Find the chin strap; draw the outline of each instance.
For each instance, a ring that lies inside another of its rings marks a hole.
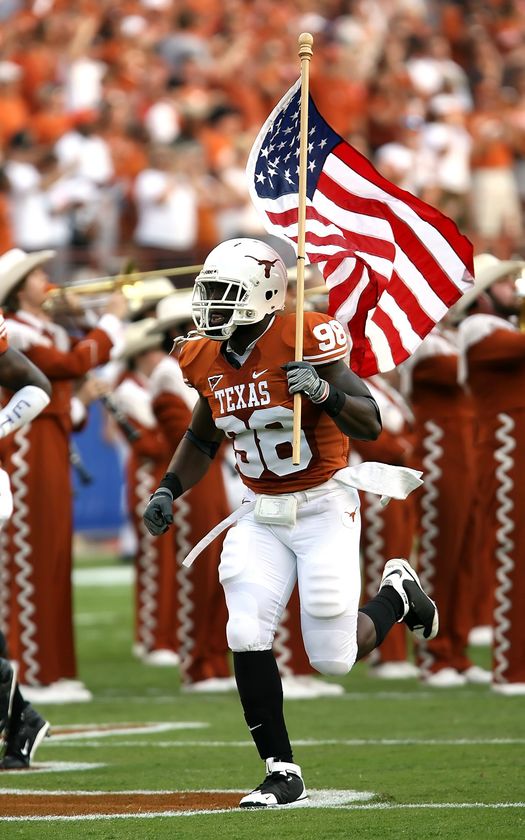
[[[185,336],[180,336],[176,337],[173,341],[173,345],[170,351],[169,356],[177,349],[182,346],[187,342],[200,339],[200,338],[205,337],[196,330],[192,330]]]

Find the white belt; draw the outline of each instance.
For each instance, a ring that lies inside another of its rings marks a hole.
[[[391,498],[404,499],[415,489],[423,483],[421,476],[423,472],[407,468],[375,462],[364,462],[353,467],[347,467],[338,471],[333,475],[333,479],[346,486],[381,496],[381,503],[384,507]],[[181,564],[186,567],[190,567],[198,555],[222,533],[255,508],[255,501],[246,501],[218,524],[196,544]]]

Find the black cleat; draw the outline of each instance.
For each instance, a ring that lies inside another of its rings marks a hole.
[[[28,703],[22,712],[19,725],[16,731],[9,733],[5,753],[0,765],[0,769],[28,769],[32,759],[43,738],[47,736],[51,725],[46,721],[34,710],[32,706]]]
[[[437,635],[439,627],[439,618],[436,604],[426,595],[421,586],[418,576],[407,561],[403,559],[391,559],[385,565],[381,582],[380,589],[385,586],[392,586],[402,599],[404,610],[403,617],[399,620],[405,623],[417,638],[429,641]]]
[[[263,782],[254,790],[242,798],[240,802],[240,808],[261,808],[285,806],[292,806],[308,799],[301,773],[301,768],[296,764],[277,761],[270,757],[266,762],[266,776]]]

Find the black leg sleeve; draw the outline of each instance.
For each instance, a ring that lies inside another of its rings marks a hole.
[[[271,757],[287,762],[293,762],[292,750],[287,731],[283,713],[283,696],[281,679],[273,652],[269,651],[250,651],[233,654],[234,670],[245,719],[260,756],[264,760]]]
[[[360,611],[368,616],[372,621],[374,625],[376,633],[376,648],[380,645],[391,628],[403,616],[403,606],[401,596],[391,587],[386,586],[381,588],[377,595],[364,605]]]

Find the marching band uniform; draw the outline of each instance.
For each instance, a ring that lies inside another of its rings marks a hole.
[[[417,643],[417,657],[424,681],[429,685],[447,687],[473,682],[490,682],[490,674],[473,665],[466,653],[472,613],[471,587],[473,554],[469,529],[475,488],[473,437],[474,416],[471,400],[458,381],[458,353],[456,340],[452,331],[443,332],[436,328],[426,338],[411,357],[400,367],[403,391],[409,400],[415,417],[413,464],[424,472],[424,484],[414,495],[417,510],[418,532],[418,572],[425,588],[440,606],[440,632],[434,640]]]
[[[525,543],[525,484],[523,478],[525,470],[525,336],[513,324],[501,317],[487,314],[477,314],[469,316],[460,324],[459,331],[464,367],[462,371],[473,397],[478,423],[477,448],[480,518],[479,545],[485,545],[495,560],[494,596],[493,689],[501,694],[525,694],[525,620],[523,610],[525,599],[525,568],[523,562],[523,547]]]
[[[73,382],[95,367],[108,361],[111,348],[120,337],[121,325],[116,315],[106,314],[99,319],[98,326],[80,339],[71,338],[63,328],[43,317],[21,310],[5,317],[11,345],[22,352],[48,377],[52,384],[51,401],[38,417],[5,440],[3,463],[10,477],[13,492],[15,512],[2,536],[2,578],[9,590],[8,642],[12,655],[19,663],[21,682],[26,684],[25,695],[30,699],[57,702],[89,700],[91,695],[76,679],[76,662],[73,631],[71,578],[72,566],[72,495],[69,453],[70,432],[85,420],[85,408],[73,395]],[[2,299],[34,269],[51,257],[53,252],[39,252],[29,256],[15,249],[13,270],[6,271]]]
[[[155,541],[145,527],[142,517],[143,510],[164,472],[171,447],[160,429],[153,412],[149,381],[140,371],[126,371],[113,393],[113,399],[117,407],[131,422],[137,433],[137,437],[128,443],[128,453],[126,469],[128,508],[132,525],[136,535],[135,580],[135,641],[134,650],[143,661],[150,664],[174,665],[178,663],[178,628],[176,602],[176,565],[171,535],[165,535]],[[143,349],[138,345],[137,353]]]

